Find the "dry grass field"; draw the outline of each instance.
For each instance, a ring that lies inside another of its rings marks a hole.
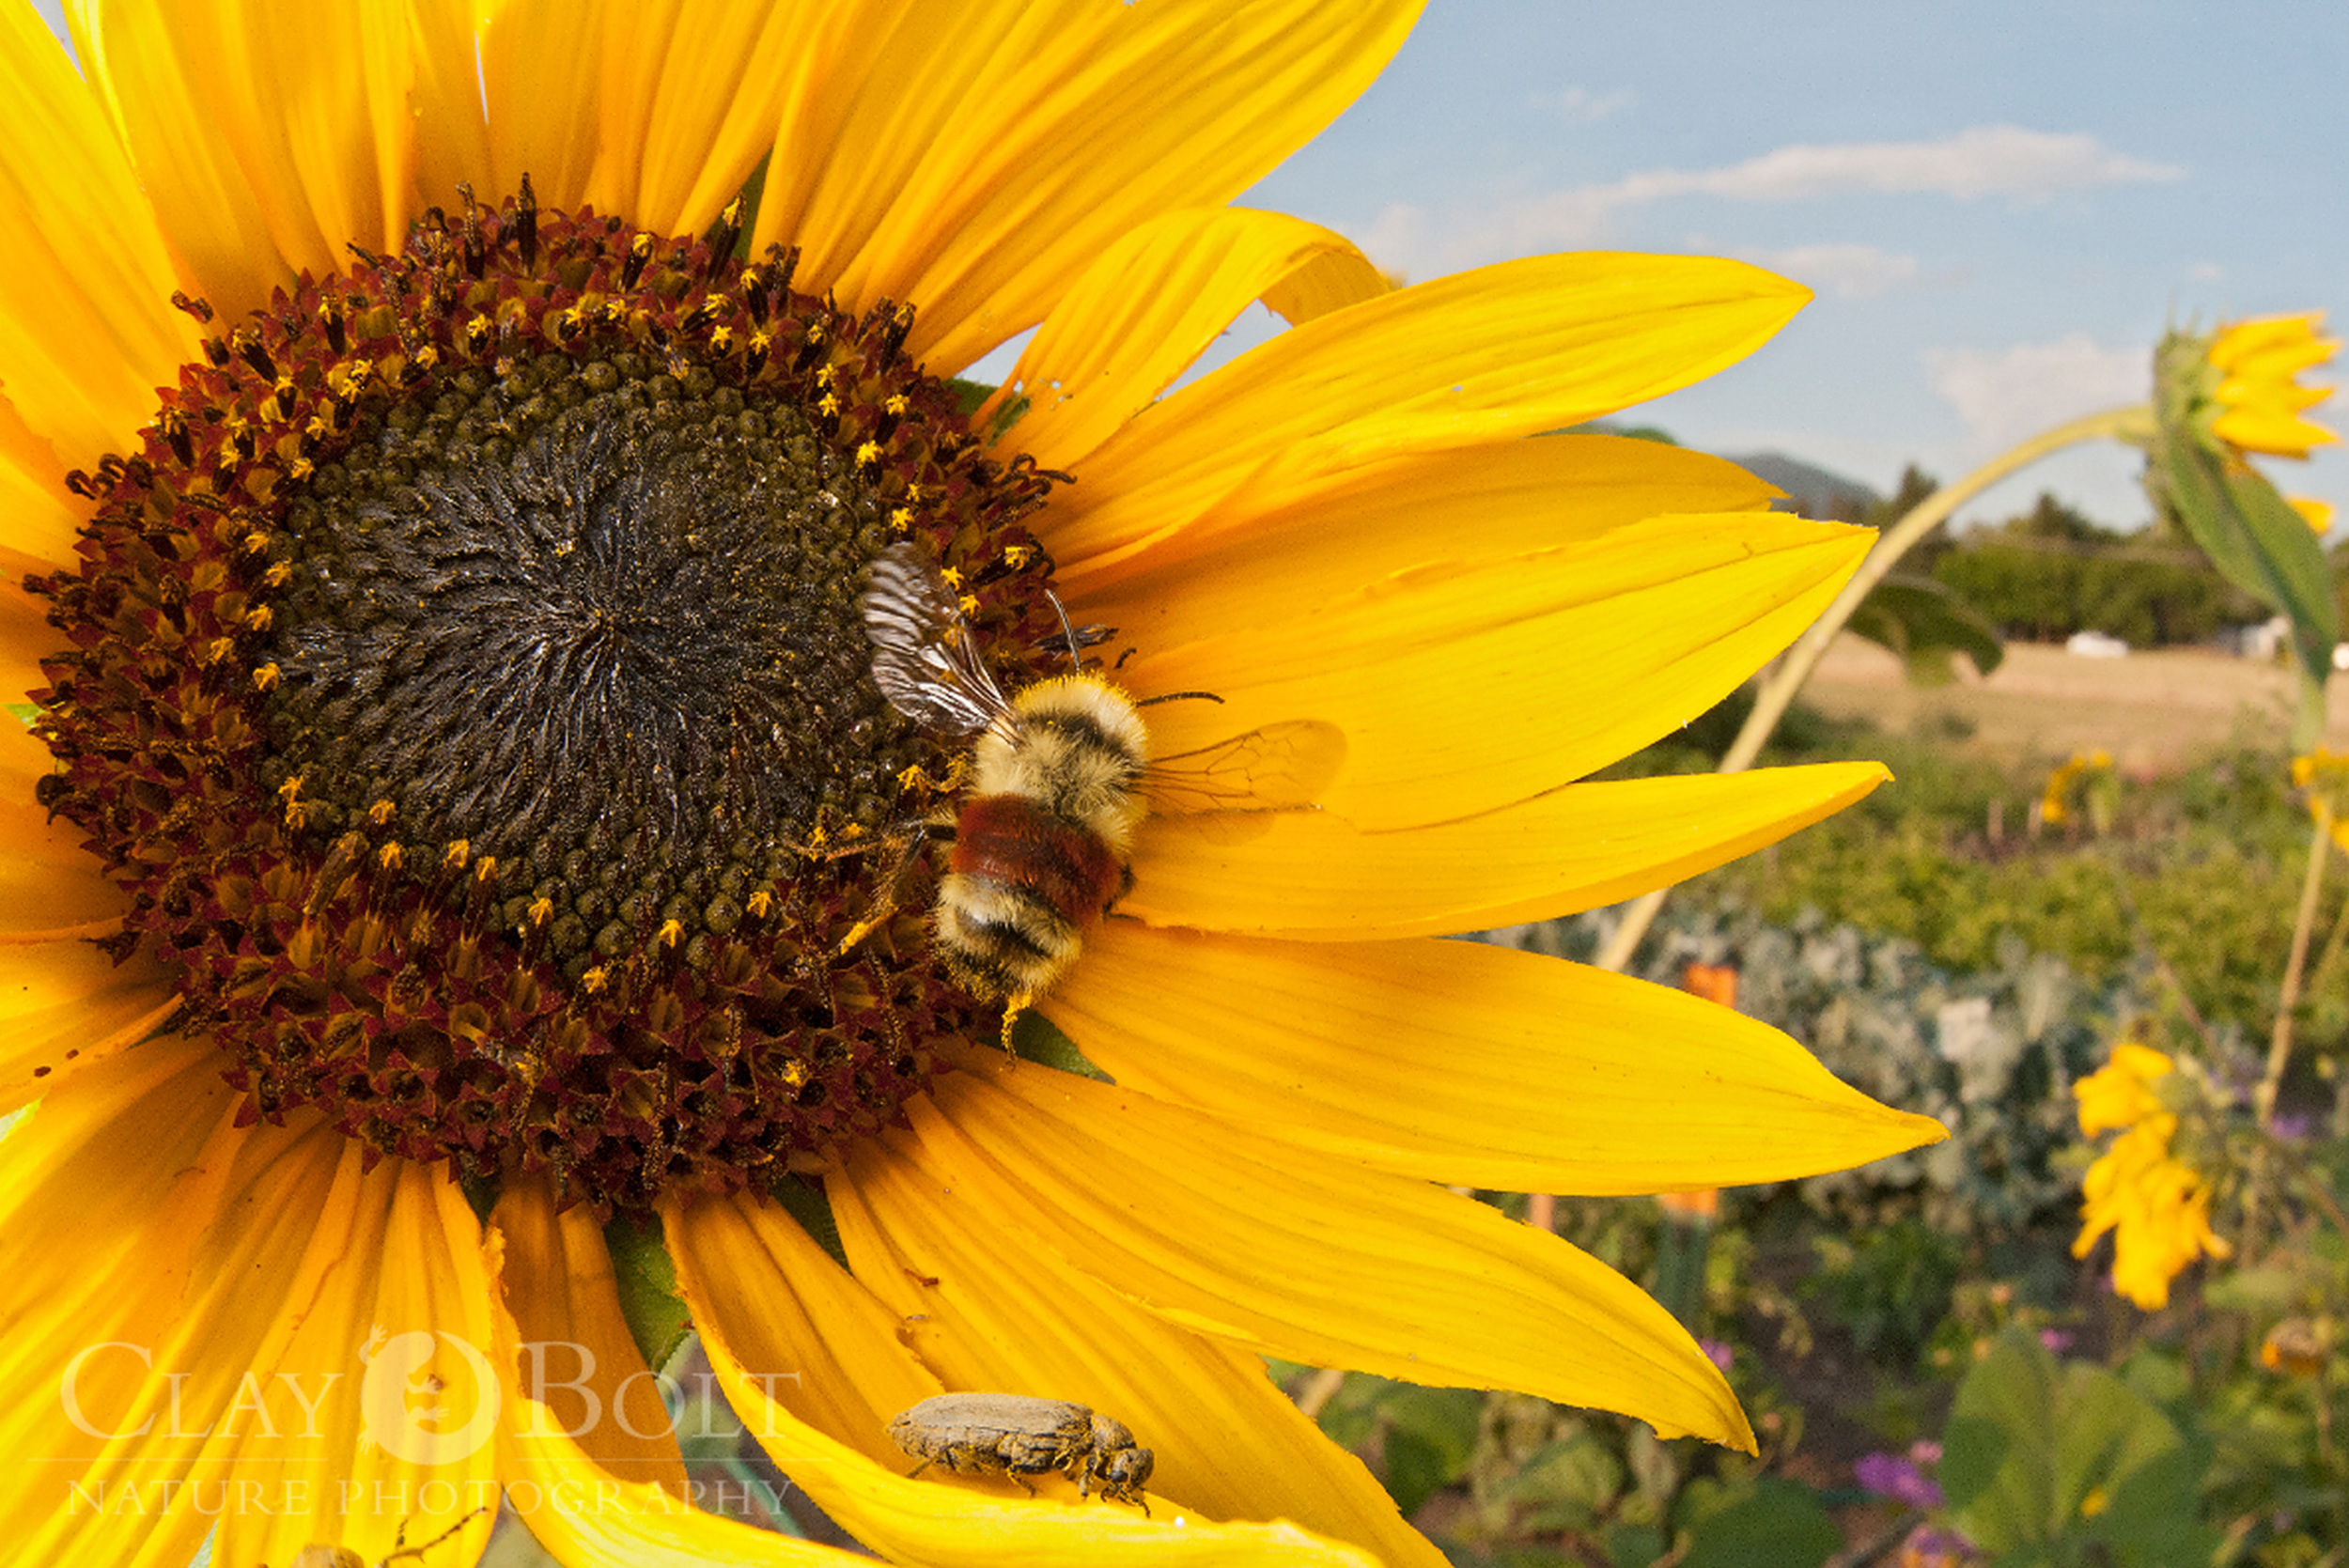
[[[1958,747],[2010,761],[2027,757],[2056,758],[2100,747],[2111,752],[2123,772],[2169,772],[2232,738],[2279,744],[2291,718],[2294,676],[2288,668],[2197,649],[2150,650],[2110,660],[2072,656],[2058,646],[2012,643],[1995,675],[1983,680],[1961,659],[1959,681],[1930,690],[1907,684],[1898,660],[1875,644],[1845,634],[1830,648],[1803,693],[1804,703],[1832,717],[1866,717],[1890,732],[1923,730]],[[2349,675],[2333,680],[2328,746],[2349,752]]]

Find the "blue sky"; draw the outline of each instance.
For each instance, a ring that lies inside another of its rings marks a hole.
[[[2057,420],[2144,396],[2146,354],[2167,322],[2326,308],[2336,334],[2349,325],[2349,11],[2341,0],[2243,0],[2237,4],[1919,3],[1436,0],[1391,69],[1342,120],[1245,198],[1328,224],[1415,279],[1548,249],[1608,248],[1742,256],[1806,282],[1819,296],[1780,337],[1742,365],[1641,412],[1690,444],[1731,453],[1774,448],[1887,489],[1912,458],[1946,480]],[[1988,493],[1968,517],[2006,516],[2046,487],[2119,527],[2145,520],[2134,453],[2110,445],[2051,460]],[[2336,446],[2311,463],[2270,465],[2281,487],[2349,506],[2349,461]],[[2336,396],[2316,417],[2349,430],[2349,400]]]
[[[1888,489],[1911,458],[1946,480],[2057,420],[2144,396],[2146,354],[2167,322],[2326,308],[2336,334],[2349,330],[2349,0],[1435,0],[1390,70],[1344,117],[1245,198],[1328,224],[1414,279],[1548,249],[1611,248],[1741,256],[1810,284],[1819,297],[1781,336],[1743,365],[1634,414],[1715,452],[1782,451]],[[1987,493],[1966,517],[2003,517],[2046,488],[2119,527],[2145,520],[2134,453],[2108,444],[2052,459]],[[2349,520],[2349,453],[2335,445],[2310,463],[2270,465],[2285,490],[2332,500]],[[1261,311],[1232,333],[1222,357],[1272,330]],[[2315,416],[2349,432],[2347,395],[2317,409]]]

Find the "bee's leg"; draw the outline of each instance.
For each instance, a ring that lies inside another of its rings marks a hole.
[[[421,1559],[431,1550],[459,1533],[474,1521],[489,1511],[486,1506],[472,1510],[433,1540],[419,1546],[408,1546],[403,1543],[408,1521],[403,1520],[396,1534],[392,1553],[378,1563],[375,1568],[389,1568],[392,1563],[406,1559]]]
[[[888,872],[877,882],[873,905],[852,927],[835,951],[835,957],[845,956],[891,918],[902,902],[902,896],[911,870],[932,830],[925,824],[905,836]]]
[[[936,1461],[939,1455],[933,1454],[926,1457],[911,1470],[907,1473],[909,1479],[917,1477],[932,1464]]]
[[[1002,1047],[1007,1056],[1017,1059],[1013,1037],[1019,1017],[1033,1006],[1036,993],[1031,989],[1024,989],[1013,993],[1006,1001],[1001,1036]]]

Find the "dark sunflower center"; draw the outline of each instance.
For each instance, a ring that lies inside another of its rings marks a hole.
[[[374,433],[325,471],[289,515],[294,570],[271,649],[281,670],[266,710],[274,770],[301,780],[307,831],[321,842],[371,811],[435,847],[457,842],[512,869],[507,924],[543,926],[550,959],[619,958],[659,923],[725,938],[739,924],[746,886],[782,876],[818,826],[879,831],[920,740],[906,735],[869,679],[870,647],[854,609],[861,570],[891,537],[874,489],[787,404],[759,408],[701,369],[679,380],[633,353],[577,365],[565,357],[527,361],[505,380],[461,376],[421,421]]]
[[[221,1041],[226,1074],[267,1117],[311,1104],[380,1150],[489,1174],[540,1168],[599,1203],[641,1206],[677,1184],[728,1188],[815,1163],[890,1119],[951,1045],[992,1028],[933,960],[920,924],[924,880],[870,939],[845,952],[954,758],[881,700],[856,601],[876,555],[910,539],[963,587],[972,627],[1008,683],[1041,673],[1051,618],[1044,558],[1019,522],[1044,496],[1046,476],[984,456],[949,389],[904,359],[909,312],[887,306],[855,318],[789,287],[790,256],[739,263],[729,221],[697,241],[645,235],[592,214],[538,214],[525,192],[502,213],[428,214],[404,254],[279,298],[183,370],[139,453],[75,481],[99,502],[76,570],[32,582],[70,646],[48,661],[39,730],[60,761],[42,799],[84,829],[133,905],[115,949],[146,946],[182,967],[186,1026]]]

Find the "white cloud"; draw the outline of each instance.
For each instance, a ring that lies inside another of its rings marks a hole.
[[[1847,194],[1929,194],[1968,200],[1995,195],[2029,200],[2097,185],[2179,179],[2185,170],[2116,153],[2090,134],[2044,132],[2008,125],[1972,127],[1935,141],[1788,145],[1738,163],[1708,169],[1639,171],[1616,181],[1501,200],[1482,208],[1455,207],[1435,215],[1423,209],[1396,206],[1381,213],[1365,238],[1365,247],[1381,264],[1421,276],[1537,252],[1604,244],[1611,239],[1617,211],[1666,199],[1695,195],[1739,201],[1788,201]]]
[[[1596,93],[1577,85],[1555,93],[1536,91],[1529,96],[1532,106],[1574,124],[1595,124],[1636,103],[1638,95],[1628,88],[1620,88],[1603,93]]]
[[[1610,206],[1699,194],[1739,200],[1780,201],[1844,194],[1936,194],[1968,199],[1996,194],[2041,198],[2061,191],[2114,183],[2174,180],[2185,177],[2183,168],[2140,161],[2111,151],[2086,133],[2049,133],[2009,125],[1973,127],[1937,141],[1789,145],[1734,165],[1703,171],[1658,170],[1634,174],[1603,190]]]
[[[1845,298],[1873,298],[1919,282],[1923,272],[1916,256],[1890,253],[1873,245],[1851,243],[1820,243],[1781,249],[1738,249],[1732,254],[1813,287]]]
[[[2075,332],[2048,342],[2015,344],[1998,350],[1968,348],[1927,349],[1923,358],[1934,387],[1957,411],[1976,448],[1984,452],[2003,449],[2065,420],[2145,398],[2149,395],[2151,349],[2147,347],[2104,349],[2084,333]]]

